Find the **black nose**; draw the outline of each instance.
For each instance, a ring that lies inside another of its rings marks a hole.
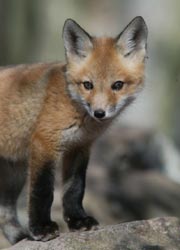
[[[105,111],[101,109],[96,110],[94,112],[94,116],[97,118],[103,118],[105,115]]]

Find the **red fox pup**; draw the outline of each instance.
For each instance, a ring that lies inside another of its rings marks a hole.
[[[135,17],[116,38],[104,37],[92,37],[74,21],[70,19],[66,20],[63,30],[63,37],[66,56],[66,63],[43,63],[0,68],[0,167],[1,171],[0,186],[0,225],[5,235],[12,244],[28,236],[35,240],[47,241],[59,235],[58,225],[51,220],[51,206],[53,201],[54,175],[55,166],[62,163],[63,196],[62,201],[64,218],[70,230],[89,230],[98,225],[97,220],[86,214],[82,203],[84,194],[86,173],[91,145],[95,140],[134,99],[143,87],[147,40],[147,27],[142,17]],[[17,200],[26,179],[28,175],[29,187],[28,203],[29,207],[29,229],[27,234],[23,229],[17,219],[16,206]]]

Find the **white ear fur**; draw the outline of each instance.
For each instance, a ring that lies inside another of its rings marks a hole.
[[[86,57],[92,48],[93,46],[91,39],[91,36],[84,30],[74,21],[71,19],[67,19],[65,22],[63,30],[63,37],[66,54],[67,57],[75,56],[78,57],[83,58],[81,57]]]
[[[119,48],[121,53],[126,57],[132,54],[140,53],[142,56],[144,53],[144,58],[146,54],[147,45],[147,41],[148,31],[147,26],[143,18],[139,16],[133,19],[118,36],[116,41],[117,45]]]

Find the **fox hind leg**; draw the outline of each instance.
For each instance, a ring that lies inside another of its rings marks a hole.
[[[2,230],[5,236],[9,241],[12,244],[14,244],[27,236],[20,224],[17,217],[17,207],[16,207],[19,194],[20,194],[25,182],[26,170],[24,162],[15,162],[1,158],[0,159],[0,170],[1,174],[0,183],[0,227]]]

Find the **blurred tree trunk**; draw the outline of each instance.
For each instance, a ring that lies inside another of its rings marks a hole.
[[[9,1],[0,0],[0,14],[1,18],[0,27],[0,65],[14,64],[26,62],[30,62],[31,58],[36,55],[37,43],[40,43],[39,40],[41,37],[42,28],[42,24],[41,20],[43,20],[41,9],[42,2],[38,0],[24,1],[23,0]]]
[[[8,53],[8,35],[9,17],[7,11],[9,4],[9,2],[7,1],[3,1],[1,0],[0,3],[0,14],[1,18],[0,27],[0,65],[6,64],[8,61],[9,56]]]

